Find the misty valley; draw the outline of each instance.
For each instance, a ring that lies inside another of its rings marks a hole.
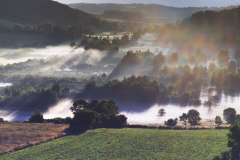
[[[240,34],[239,30],[240,22],[240,3],[235,0],[224,1],[218,0],[201,1],[181,0],[153,0],[135,3],[124,1],[113,3],[107,0],[103,3],[98,0],[85,0],[81,3],[70,3],[74,0],[0,0],[0,160],[16,160],[87,159],[124,159],[128,160],[141,159],[220,160],[240,160]],[[172,5],[166,6],[159,3]]]
[[[37,108],[43,112],[44,118],[49,119],[59,117],[74,117],[70,109],[75,100],[83,98],[89,101],[96,99],[111,99],[115,101],[120,108],[120,113],[126,115],[129,124],[161,124],[170,118],[179,117],[181,113],[184,113],[191,109],[197,109],[206,123],[211,122],[207,125],[213,125],[213,119],[217,116],[223,114],[223,110],[229,107],[234,108],[239,112],[238,104],[240,88],[236,87],[240,79],[237,68],[239,51],[234,47],[224,47],[224,50],[216,46],[205,48],[200,48],[197,46],[185,46],[183,47],[179,44],[168,43],[160,40],[154,31],[144,33],[135,41],[131,40],[131,33],[128,35],[124,34],[118,35],[117,39],[113,36],[111,37],[94,35],[83,38],[75,42],[74,47],[70,42],[67,44],[42,47],[6,48],[1,48],[1,81],[0,85],[1,95],[1,117],[6,120],[11,121],[24,121],[28,119]],[[98,49],[94,48],[94,42],[99,41],[108,45],[114,44],[119,39],[119,44],[125,35],[132,43],[125,45],[119,45],[118,50]],[[163,116],[158,116],[159,109],[164,109],[167,113]]]

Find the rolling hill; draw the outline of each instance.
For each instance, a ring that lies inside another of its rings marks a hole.
[[[1,0],[0,11],[0,19],[2,19],[13,22],[23,24],[39,24],[43,23],[48,22],[55,24],[64,25],[77,25],[90,26],[95,26],[99,20],[93,16],[89,14],[79,10],[73,9],[63,4],[50,0]]]
[[[38,160],[60,159],[64,160],[71,159],[127,159],[131,160],[134,159],[187,159],[210,160],[221,154],[221,152],[227,151],[227,130],[173,130],[141,129],[97,129],[95,130],[90,130],[82,134],[67,136],[53,141],[29,148],[1,156],[0,160],[25,160],[23,159],[33,160],[40,159]]]

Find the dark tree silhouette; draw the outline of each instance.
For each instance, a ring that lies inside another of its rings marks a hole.
[[[38,110],[37,109],[29,119],[29,122],[32,123],[43,123],[44,119],[43,118],[43,114]]]
[[[190,125],[196,127],[194,126],[200,125],[201,117],[200,119],[200,114],[197,110],[193,109],[191,111],[190,109],[187,115],[188,117],[188,122]]]

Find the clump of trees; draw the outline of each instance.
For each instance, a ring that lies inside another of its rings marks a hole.
[[[63,26],[55,24],[49,23],[41,23],[43,24],[35,25],[30,25],[30,24],[23,26],[16,24],[13,26],[12,30],[16,32],[21,32],[40,33],[45,33],[50,38],[52,38],[56,40],[66,40],[70,39],[79,38],[84,34],[83,31],[82,26],[78,25],[71,25]]]
[[[133,75],[131,77],[125,78],[121,81],[116,79],[107,82],[99,86],[97,86],[95,81],[89,81],[84,88],[82,92],[80,92],[77,96],[78,98],[83,97],[85,98],[94,97],[101,99],[105,98],[126,102],[145,102],[151,103],[156,102],[158,97],[164,96],[164,90],[161,90],[159,84],[155,81],[151,81],[149,77],[145,76],[141,76],[137,77]]]
[[[14,85],[10,87],[7,87],[4,89],[5,97],[0,97],[0,105],[11,107],[13,106],[13,107],[17,106],[20,108],[23,108],[29,110],[40,109],[43,111],[47,110],[49,107],[54,105],[58,103],[60,99],[65,99],[71,96],[71,92],[70,88],[66,87],[66,82],[70,84],[71,80],[70,78],[66,78],[60,79],[58,80],[63,83],[65,87],[61,88],[60,82],[54,81],[59,79],[53,79],[44,78],[43,83],[35,83],[35,81],[30,77],[26,76],[25,79],[21,80],[21,84]],[[77,81],[73,79],[72,82],[77,82]],[[18,109],[19,108],[14,108],[14,109]]]
[[[172,127],[176,126],[179,121],[183,122],[181,123],[185,126],[185,130],[187,128],[187,124],[189,124],[195,128],[195,127],[200,125],[200,123],[201,119],[200,114],[197,110],[193,109],[189,110],[187,114],[185,113],[182,114],[179,118],[178,120],[178,118],[172,119],[168,119],[168,120],[164,122],[166,126],[171,127]],[[159,115],[163,115],[165,114],[165,110],[164,109],[160,109],[159,111]]]
[[[0,123],[5,121],[4,120],[3,118],[0,118]]]
[[[216,116],[215,121],[215,125],[216,123],[217,127],[220,127],[222,124],[223,123],[221,117],[220,116]]]
[[[5,95],[9,97],[14,97],[22,95],[21,94],[21,90],[19,88],[11,87],[6,87],[4,91]]]
[[[165,109],[160,109],[158,113],[160,116],[164,116],[166,113]]]
[[[221,50],[218,55],[218,61],[220,65],[227,65],[229,61],[229,52],[226,50]]]
[[[95,49],[102,51],[117,52],[119,51],[119,47],[117,46],[120,46],[116,44],[112,42],[112,44],[108,38],[104,38],[96,36],[97,37],[84,37],[81,41],[81,43],[77,46],[79,47],[83,47],[86,49],[84,50]]]
[[[42,112],[41,112],[38,110],[36,110],[29,119],[29,122],[32,123],[43,123],[44,121],[43,115]]]
[[[201,125],[200,124],[201,119],[200,114],[197,110],[193,109],[191,109],[187,114],[185,113],[181,114],[183,115],[179,117],[180,121],[182,121],[184,126],[185,126],[185,128],[187,127],[187,123],[188,123],[195,128],[195,126]]]
[[[176,119],[170,119],[166,121],[165,120],[165,125],[171,127],[172,127],[176,126],[178,122],[178,118],[174,118]]]
[[[240,120],[240,115],[238,114],[237,113],[235,109],[233,108],[228,108],[224,110],[223,113],[224,118],[227,122],[229,124],[234,124],[239,122]]]
[[[185,130],[187,126],[188,115],[185,113],[183,113],[182,116],[179,117],[179,120],[183,122],[181,123],[185,126]]]
[[[101,127],[108,128],[120,128],[124,126],[127,122],[127,118],[123,115],[119,115],[119,107],[117,106],[115,101],[111,100],[92,100],[89,102],[83,99],[78,99],[73,103],[73,107],[71,107],[71,111],[73,112],[74,116],[71,122],[71,127],[76,126],[82,129],[101,128]]]

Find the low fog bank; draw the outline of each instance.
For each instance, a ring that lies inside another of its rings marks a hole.
[[[44,119],[51,119],[59,117],[64,118],[69,117],[73,117],[73,113],[70,110],[71,105],[72,107],[73,101],[69,99],[64,99],[66,100],[61,100],[59,103],[54,106],[49,107],[49,109],[45,112],[43,114]],[[4,119],[4,120],[11,121],[24,121],[28,120],[33,113],[33,111],[17,110],[16,111],[12,110],[11,111],[7,110],[0,110],[0,117]]]
[[[240,113],[239,103],[240,99],[240,95],[234,96],[229,96],[222,94],[217,96],[221,97],[220,98],[220,101],[215,103],[211,106],[199,105],[201,106],[181,106],[172,104],[166,105],[159,105],[157,104],[153,105],[147,109],[143,110],[141,109],[137,109],[137,107],[128,107],[130,108],[125,107],[125,110],[120,111],[120,114],[124,114],[128,119],[128,123],[133,124],[162,124],[169,119],[173,118],[177,118],[183,114],[181,113],[188,113],[189,110],[194,109],[198,110],[203,121],[207,122],[214,121],[215,117],[218,116],[223,117],[223,110],[230,107],[235,109],[237,113]],[[207,100],[210,96],[216,95],[216,92],[213,92],[209,93],[203,90],[200,97],[200,100],[203,101]],[[159,117],[158,112],[160,109],[164,109],[166,113],[164,116],[160,116]]]
[[[14,85],[11,83],[6,83],[0,82],[0,87],[5,87]]]
[[[4,65],[22,62],[24,62],[30,59],[45,59],[51,56],[58,56],[71,55],[85,52],[83,48],[75,49],[72,48],[68,46],[49,46],[45,48],[29,48],[11,49],[0,49],[0,56],[1,64]]]
[[[49,108],[48,111],[47,111],[43,113],[44,119],[52,119],[57,117],[64,118],[69,117],[73,117],[73,113],[71,112],[70,107],[72,107],[73,103],[73,101],[69,99],[65,99],[67,100],[63,100],[56,105]]]
[[[121,59],[125,53],[124,52],[114,53],[110,53],[102,51],[96,50],[86,50],[82,48],[73,48],[69,46],[59,46],[55,47],[50,47],[38,49],[31,48],[25,49],[15,49],[11,50],[7,49],[0,49],[0,68],[3,72],[1,73],[8,76],[20,74],[21,75],[29,75],[27,74],[55,77],[63,77],[67,76],[72,77],[83,77],[88,78],[92,76],[100,75],[104,73],[110,73]]]

